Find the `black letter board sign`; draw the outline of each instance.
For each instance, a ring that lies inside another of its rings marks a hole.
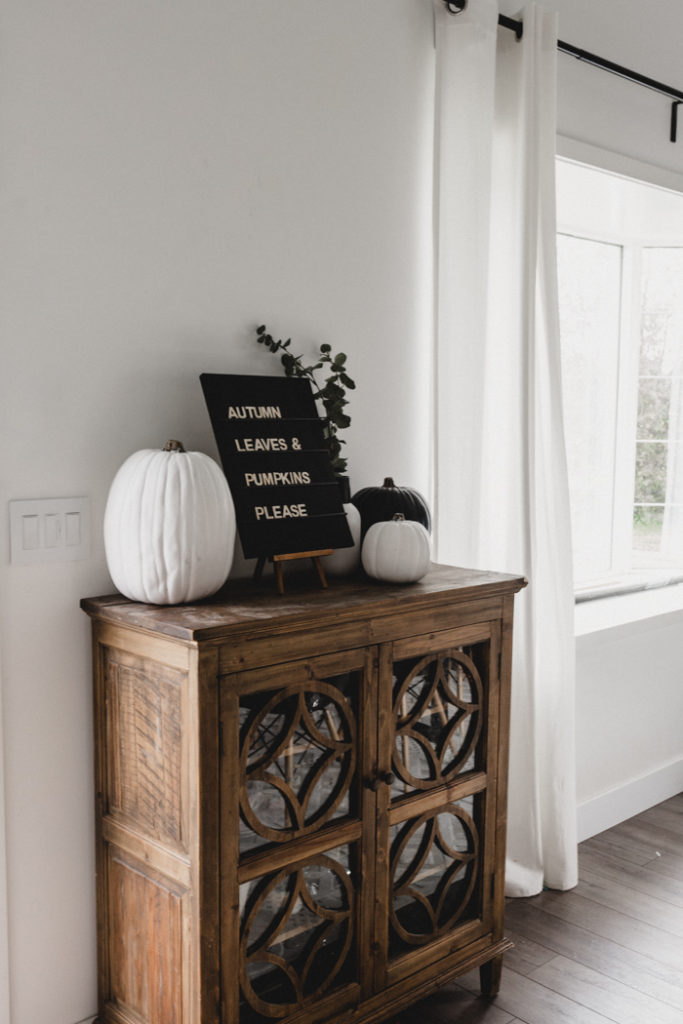
[[[343,508],[340,488],[333,472],[323,436],[323,423],[318,415],[309,380],[294,378],[223,374],[201,374],[200,379],[222,462],[235,505],[237,526],[245,558],[260,557],[351,546],[353,542]]]

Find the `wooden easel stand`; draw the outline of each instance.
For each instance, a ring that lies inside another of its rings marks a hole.
[[[284,592],[284,584],[282,566],[283,562],[307,558],[311,559],[316,570],[322,588],[327,588],[327,582],[324,570],[320,558],[332,554],[333,548],[310,551],[273,555],[268,558],[273,564],[278,591],[282,596]],[[261,577],[267,556],[260,556],[254,571],[254,580]]]

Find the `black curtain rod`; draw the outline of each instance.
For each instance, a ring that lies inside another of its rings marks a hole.
[[[601,69],[666,96],[672,100],[670,130],[670,141],[676,143],[677,135],[678,107],[683,101],[683,91],[660,82],[558,39],[557,46],[559,51],[574,57],[580,61]],[[514,31],[518,40],[523,37],[523,22],[500,14],[497,23],[502,27]],[[453,14],[459,14],[467,5],[467,0],[444,0],[447,9]]]
[[[521,20],[517,20],[499,14],[498,23],[501,26],[514,31],[518,39],[521,39],[523,34],[523,23]]]
[[[674,88],[657,81],[558,39],[557,46],[559,51],[574,57],[579,60],[660,93],[672,99],[670,139],[675,143],[677,136],[678,105],[683,102],[683,91]],[[502,27],[514,31],[519,40],[523,34],[523,22],[500,15],[497,23]]]

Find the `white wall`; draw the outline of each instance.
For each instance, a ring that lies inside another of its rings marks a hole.
[[[108,485],[129,452],[180,437],[187,447],[216,453],[198,379],[200,372],[279,372],[276,362],[253,343],[253,329],[261,321],[311,354],[322,340],[346,351],[357,385],[348,437],[352,487],[381,482],[385,475],[430,491],[431,195],[433,53],[431,8],[421,0],[173,0],[117,0],[116,4],[77,0],[10,0],[3,6],[0,99],[3,163],[1,200],[2,368],[0,407],[3,447],[0,499],[3,557],[0,565],[12,1024],[73,1024],[95,1011],[89,623],[78,607],[79,598],[112,590],[103,558],[101,523]],[[80,495],[91,499],[94,546],[87,562],[26,567],[8,565],[7,502],[12,499]]]
[[[681,734],[683,715],[683,656],[681,638],[683,634],[683,610],[606,629],[577,639],[577,787],[579,802],[579,836],[584,839],[683,789],[683,740]]]
[[[4,772],[3,744],[4,722],[2,704],[2,667],[0,662],[0,948],[3,952],[0,956],[0,1021],[4,1023],[9,1021],[9,962],[7,954],[9,937],[7,905],[7,879],[6,856],[5,819],[5,795]]]

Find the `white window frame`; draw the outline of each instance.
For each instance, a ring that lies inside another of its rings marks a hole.
[[[678,612],[683,608],[683,584],[673,579],[669,585],[658,587],[629,586],[624,584],[615,586],[611,593],[599,592],[578,594],[575,609],[575,631],[577,637],[586,636],[605,630]],[[641,181],[683,194],[683,175],[680,171],[644,162],[558,132],[557,141],[557,157],[560,161],[580,164],[610,173]],[[571,224],[563,224],[562,229],[572,234]]]
[[[672,240],[665,241],[653,235],[635,237],[625,232],[591,231],[570,222],[558,220],[557,234],[619,247],[621,255],[618,378],[616,385],[614,476],[612,490],[612,536],[609,571],[592,581],[577,584],[576,600],[683,581],[683,566],[671,568],[639,568],[632,565],[633,516],[635,500],[635,475],[641,327],[641,307],[642,253],[647,248],[683,248],[683,232],[678,245]]]

